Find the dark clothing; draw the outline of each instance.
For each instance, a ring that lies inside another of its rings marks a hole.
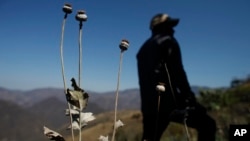
[[[139,51],[137,55],[138,67],[138,72],[140,89],[141,97],[141,109],[143,116],[143,139],[146,139],[148,141],[159,141],[162,134],[167,127],[170,121],[180,122],[183,123],[183,117],[178,117],[178,114],[173,114],[176,109],[183,109],[188,106],[197,107],[189,114],[187,122],[188,126],[193,127],[197,129],[199,134],[199,141],[214,141],[215,135],[215,121],[206,114],[205,108],[200,105],[196,102],[195,97],[191,89],[185,72],[183,67],[180,48],[176,40],[173,36],[173,30],[167,34],[162,34],[154,35],[146,41]],[[160,94],[156,89],[156,86],[160,83],[164,83],[166,91]],[[158,102],[160,97],[160,102]]]

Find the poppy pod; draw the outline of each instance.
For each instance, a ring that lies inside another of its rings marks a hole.
[[[63,11],[67,14],[73,13],[72,12],[72,6],[69,4],[65,4],[63,7]]]
[[[119,46],[122,51],[123,49],[123,51],[128,49],[129,45],[129,41],[125,39],[123,39],[120,44]]]
[[[156,86],[156,90],[159,92],[165,92],[165,86],[161,84],[160,84]]]
[[[81,22],[83,21],[87,21],[87,16],[85,11],[83,10],[79,10],[77,13],[76,18],[75,16],[76,20],[77,20]]]

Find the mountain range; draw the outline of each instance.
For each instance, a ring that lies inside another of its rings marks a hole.
[[[2,100],[9,101],[15,103],[20,106],[26,108],[34,106],[34,105],[43,103],[48,100],[52,98],[57,99],[58,101],[66,103],[66,99],[64,94],[64,90],[59,88],[42,88],[25,91],[17,90],[11,90],[6,88],[0,87],[0,99]],[[93,105],[89,104],[89,107],[94,107],[99,106],[100,110],[109,110],[113,109],[114,105],[115,95],[115,91],[112,91],[100,93],[92,91],[87,91],[90,97],[89,100]],[[131,88],[133,89],[128,89],[120,91],[119,92],[119,108],[124,109],[138,109],[139,107],[140,100],[139,89],[137,88]],[[209,89],[211,88],[207,87],[192,86],[192,89],[195,94],[199,94],[199,89]]]
[[[0,126],[2,130],[0,133],[0,141],[16,141],[14,140],[23,141],[21,140],[30,141],[34,140],[38,141],[42,140],[46,140],[43,134],[42,128],[44,125],[49,127],[55,129],[63,131],[69,124],[69,119],[64,115],[67,105],[63,89],[55,88],[43,88],[26,91],[16,90],[12,90],[0,87],[0,112],[3,114],[0,117]],[[95,115],[106,112],[113,111],[114,107],[115,99],[115,91],[100,93],[95,92],[91,91],[87,91],[89,95],[89,102],[87,107],[84,112],[91,112]],[[135,88],[120,91],[119,94],[118,110],[139,110],[140,106],[140,100],[139,89]],[[200,87],[193,87],[193,91],[197,93]]]

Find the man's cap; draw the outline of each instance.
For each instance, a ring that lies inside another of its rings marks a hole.
[[[167,26],[174,27],[179,23],[179,19],[177,18],[173,18],[171,17],[167,14],[160,13],[160,14],[155,15],[151,20],[150,25],[150,29],[152,30],[159,25],[163,24],[163,23],[167,25]]]

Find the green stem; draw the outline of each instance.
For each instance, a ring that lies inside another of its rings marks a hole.
[[[82,22],[80,22],[79,27],[79,70],[78,74],[79,72],[78,76],[79,74],[78,83],[78,84],[80,88],[81,81],[81,77],[82,63],[82,39],[81,41],[82,35]]]
[[[60,45],[60,53],[61,61],[62,73],[64,88],[64,92],[66,95],[67,91],[66,80],[65,76],[64,67],[63,47],[64,35],[64,31],[67,15],[68,14],[65,14],[62,26],[61,42]],[[69,102],[67,102],[68,104],[69,111],[70,117],[70,121],[71,127],[72,127],[72,121],[73,121],[71,112],[71,108]],[[73,128],[71,128],[71,129],[72,140],[74,141],[74,133]]]
[[[121,70],[122,64],[123,50],[121,50],[120,57],[119,67],[118,74],[118,78],[116,92],[115,105],[115,109],[114,113],[115,111],[114,116],[114,126],[113,130],[112,141],[116,140],[115,139],[116,130],[115,126],[117,119],[117,111],[118,101],[119,93],[120,79]]]
[[[78,77],[78,84],[80,88],[81,79],[81,75],[82,63],[82,21],[80,21],[79,28],[79,70],[78,74],[79,72]],[[79,131],[79,141],[81,141],[81,110],[80,108],[79,115],[79,128],[80,126]]]
[[[79,141],[81,141],[81,130],[82,132],[81,128],[81,124],[82,126],[81,121],[81,110],[79,110]]]

